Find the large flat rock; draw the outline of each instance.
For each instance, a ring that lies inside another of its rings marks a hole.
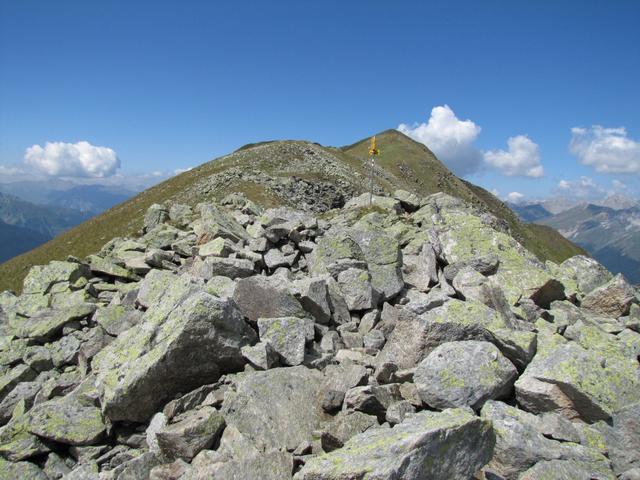
[[[434,479],[467,480],[492,458],[495,442],[495,435],[490,423],[482,420],[466,409],[450,409],[440,413],[424,412],[414,415],[390,429],[380,428],[370,429],[353,437],[341,448],[330,453],[311,458],[294,479],[299,480],[334,480],[359,479],[394,480],[398,479],[411,480]]]

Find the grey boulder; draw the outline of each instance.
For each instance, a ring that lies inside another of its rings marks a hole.
[[[286,286],[286,281],[273,277],[253,276],[238,281],[234,291],[233,298],[241,313],[251,321],[256,323],[259,318],[297,317],[301,318],[305,317],[305,312],[299,302]]]
[[[281,358],[284,364],[290,366],[300,365],[304,361],[306,336],[306,323],[304,319],[293,317],[281,317],[279,318],[262,318],[258,319],[258,325],[260,340],[270,346]]]
[[[616,318],[628,314],[632,303],[637,302],[634,289],[620,273],[615,277],[604,285],[595,289],[585,296],[582,301],[581,306],[601,315]]]
[[[451,409],[440,413],[424,412],[411,416],[391,429],[373,428],[353,437],[341,448],[324,455],[311,458],[294,478],[298,480],[340,480],[369,478],[379,480],[419,480],[429,478],[455,480],[468,480],[491,459],[495,443],[495,437],[490,423],[475,416],[471,411],[463,409]]]
[[[424,403],[430,407],[440,409],[467,406],[477,410],[489,399],[500,399],[506,397],[513,389],[513,384],[517,377],[517,370],[510,361],[506,359],[494,345],[488,342],[471,340],[445,343],[433,350],[417,367],[414,374],[414,382]]]
[[[241,353],[241,347],[255,343],[256,333],[247,325],[231,300],[222,300],[201,291],[195,286],[182,285],[178,288],[169,291],[159,303],[146,312],[141,323],[123,333],[112,343],[94,357],[92,364],[102,391],[102,406],[105,413],[111,420],[145,421],[165,402],[178,392],[192,389],[206,383],[214,382],[222,373],[237,371],[246,363]]]
[[[321,406],[321,399],[323,376],[321,372],[301,366],[285,368],[278,368],[265,371],[238,374],[231,379],[234,390],[227,393],[221,410],[228,426],[232,426],[249,439],[254,446],[260,450],[278,449],[282,448],[292,450],[311,437],[312,432],[318,429],[327,418]]]
[[[163,458],[172,461],[178,458],[189,461],[202,450],[211,447],[220,435],[225,426],[224,418],[215,408],[206,406],[198,410],[191,410],[173,419],[171,423],[158,430],[155,435],[159,450]]]

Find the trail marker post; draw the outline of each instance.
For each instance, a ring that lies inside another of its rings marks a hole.
[[[376,156],[380,156],[380,152],[378,148],[377,149],[376,138],[374,135],[371,139],[371,143],[368,151],[370,163],[369,182],[369,206],[373,205],[372,204],[373,184],[374,169],[375,159]]]

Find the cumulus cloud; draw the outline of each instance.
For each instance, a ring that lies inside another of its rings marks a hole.
[[[519,135],[507,139],[508,151],[500,150],[492,150],[484,153],[484,159],[486,163],[508,176],[523,176],[537,178],[544,176],[544,169],[540,162],[539,146],[525,135]]]
[[[594,199],[601,198],[606,193],[604,189],[595,183],[593,179],[589,177],[583,176],[578,179],[573,181],[561,179],[557,185],[556,191],[563,196],[578,199]]]
[[[625,128],[606,128],[595,124],[591,128],[584,128],[576,127],[571,129],[572,136],[569,146],[570,152],[577,156],[580,162],[585,165],[592,166],[599,173],[640,173],[640,142],[630,139]]]
[[[459,175],[467,175],[475,172],[480,168],[482,160],[482,153],[472,145],[480,133],[481,127],[470,120],[460,120],[448,105],[434,107],[427,122],[413,125],[401,124],[397,127],[399,131],[426,145],[455,173]]]
[[[507,193],[506,200],[511,203],[516,204],[517,204],[521,203],[524,199],[524,195],[519,192],[515,191],[508,194]]]
[[[25,164],[44,174],[51,176],[102,178],[114,175],[120,166],[120,161],[115,151],[107,147],[92,145],[84,140],[74,144],[61,142],[47,142],[44,147],[38,145],[34,145],[26,149],[24,157]]]

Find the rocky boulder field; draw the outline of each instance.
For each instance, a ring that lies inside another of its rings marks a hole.
[[[543,263],[512,238],[506,223],[442,192],[423,199],[399,190],[392,197],[354,197],[342,208],[320,214],[282,208],[265,210],[235,193],[216,204],[151,206],[138,238],[115,238],[94,255],[32,267],[20,295],[0,293],[0,479],[94,479],[427,480],[640,479],[640,291],[589,258],[578,256],[559,264]]]

